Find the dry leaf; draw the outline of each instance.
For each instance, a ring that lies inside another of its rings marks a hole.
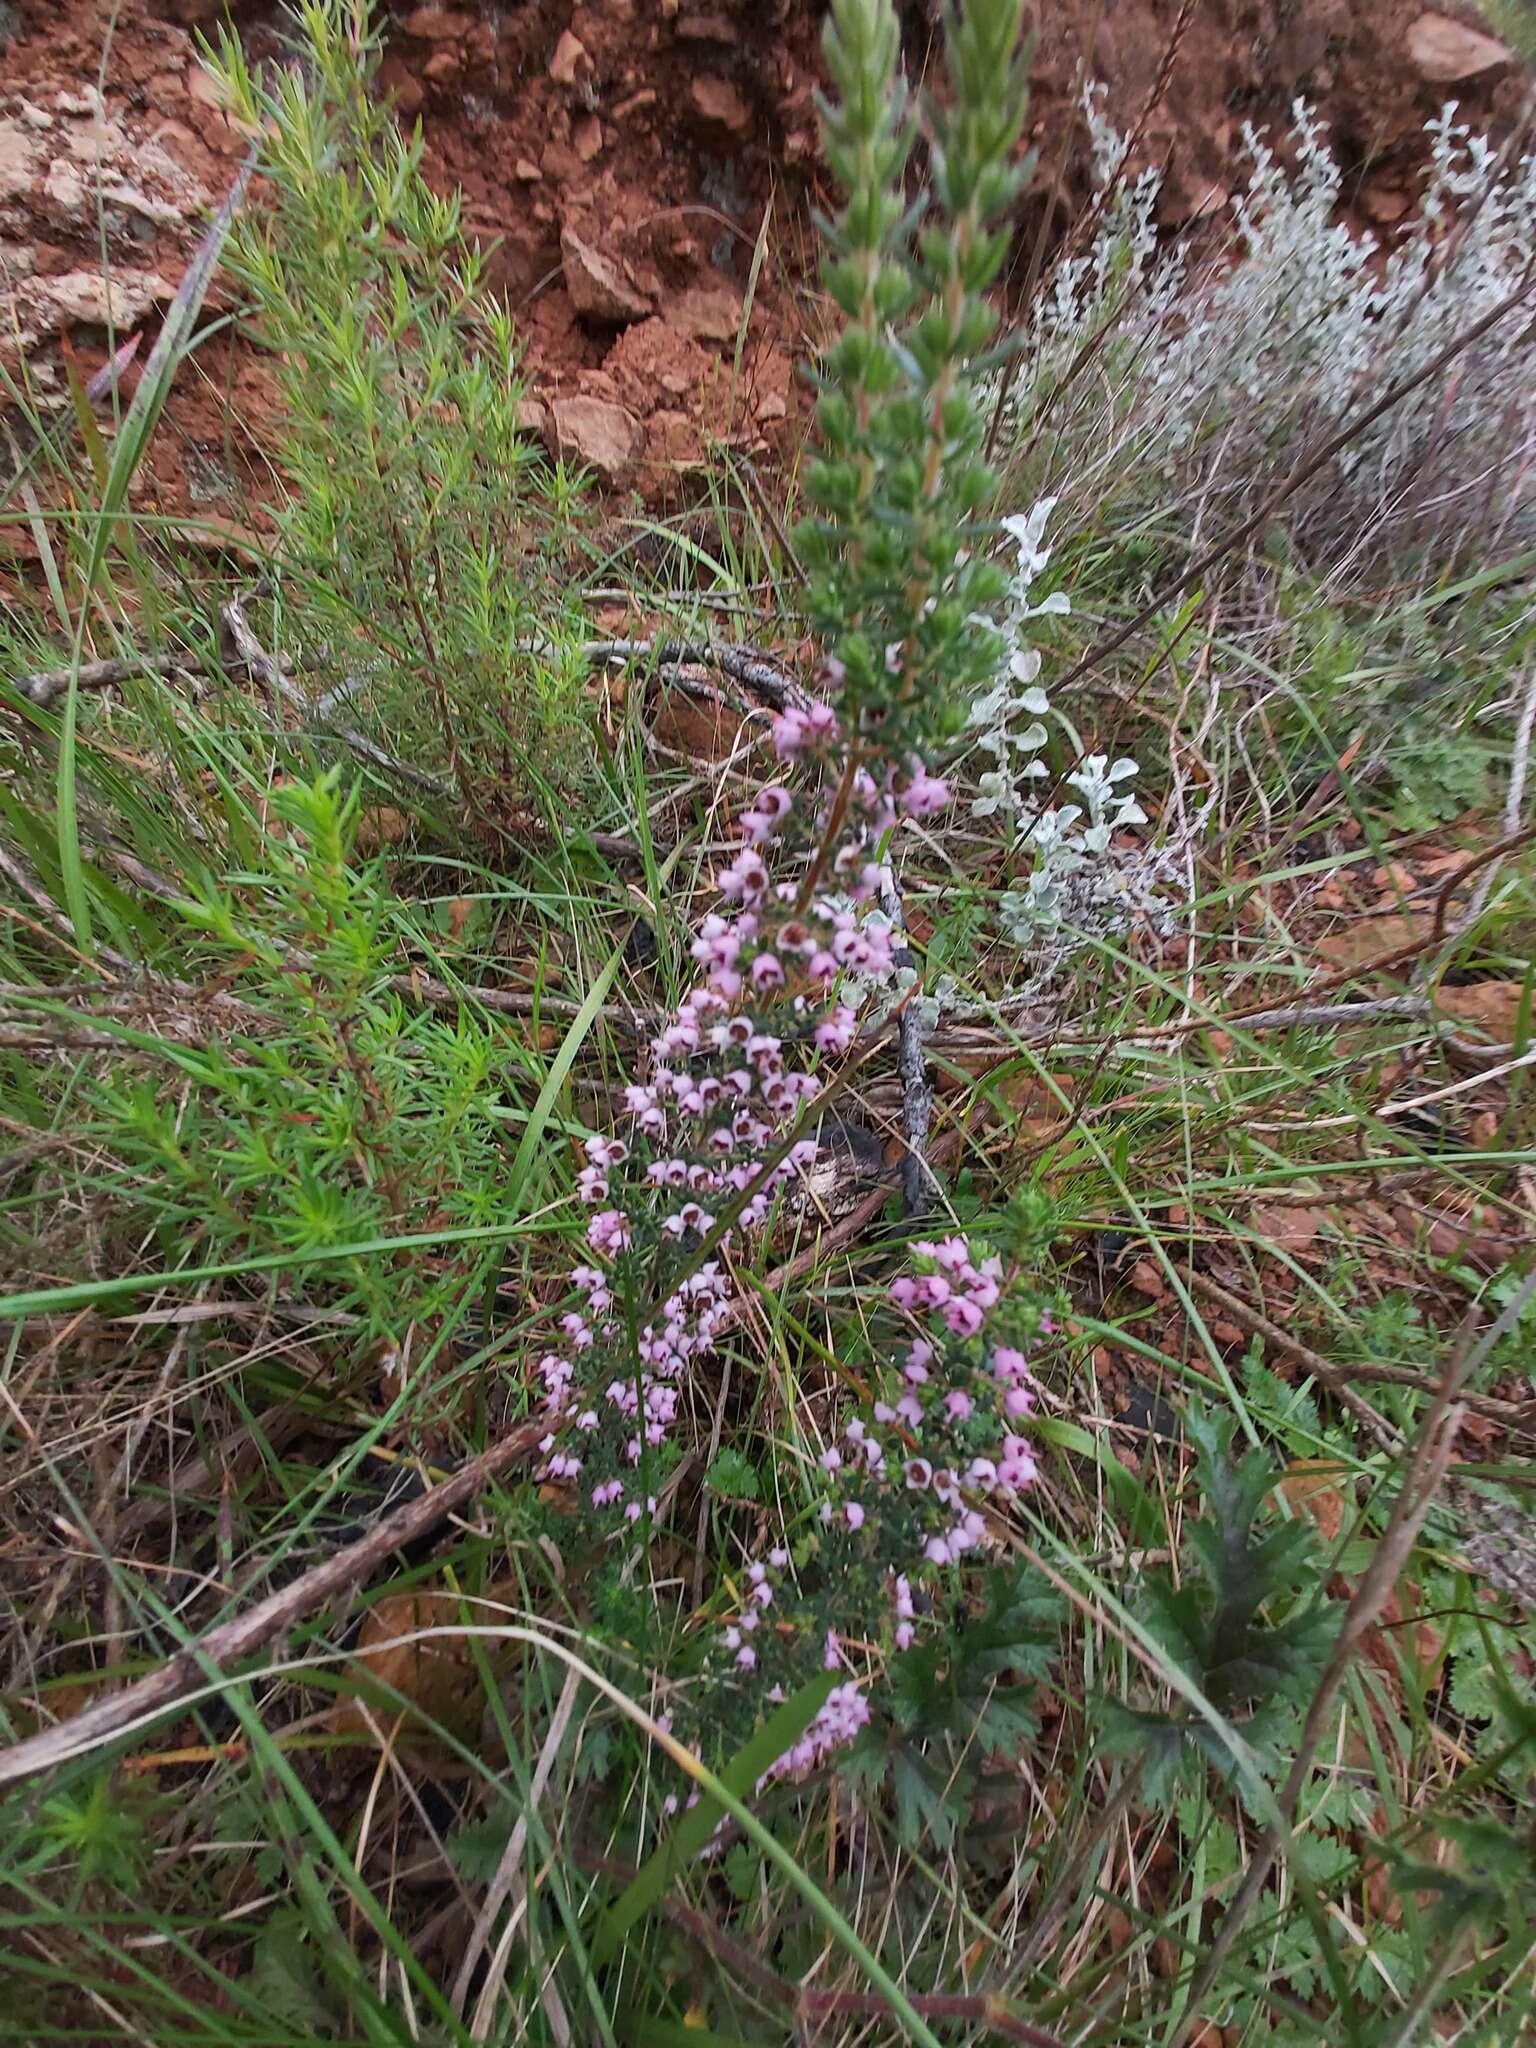
[[[1432,914],[1425,910],[1376,918],[1367,918],[1324,937],[1317,942],[1316,950],[1321,959],[1336,970],[1362,970],[1376,960],[1408,946],[1422,944],[1432,932]]]
[[[406,812],[391,806],[377,806],[364,809],[358,819],[355,843],[357,853],[364,858],[372,857],[385,847],[402,844],[410,829],[410,818]]]
[[[718,761],[728,758],[740,744],[745,717],[722,700],[701,701],[677,690],[661,690],[649,723],[652,737],[659,745],[694,761]]]
[[[1342,1476],[1338,1464],[1299,1459],[1289,1464],[1279,1483],[1279,1490],[1293,1511],[1311,1519],[1325,1545],[1332,1546],[1339,1540],[1346,1519],[1346,1502],[1340,1489]]]
[[[1525,984],[1517,980],[1500,980],[1438,987],[1435,997],[1438,1008],[1455,1021],[1483,1032],[1496,1043],[1505,1044],[1514,1040]]]
[[[478,1730],[484,1702],[475,1677],[471,1642],[462,1635],[436,1635],[424,1640],[396,1641],[424,1630],[454,1628],[465,1620],[461,1597],[439,1589],[387,1595],[372,1607],[363,1620],[348,1675],[389,1688],[413,1704],[419,1715],[409,1716],[403,1733],[420,1735],[422,1723],[435,1722],[456,1735],[467,1736]],[[375,1726],[386,1729],[395,1718],[388,1706],[342,1695],[330,1713],[330,1727],[338,1732],[367,1731],[370,1717]]]
[[[1255,1233],[1279,1249],[1296,1255],[1308,1248],[1316,1237],[1322,1220],[1317,1211],[1305,1205],[1275,1203],[1257,1205],[1252,1212],[1252,1223]]]

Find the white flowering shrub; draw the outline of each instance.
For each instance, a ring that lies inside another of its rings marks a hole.
[[[1132,493],[1157,504],[1159,517],[1247,511],[1302,448],[1366,410],[1390,385],[1411,376],[1518,287],[1536,256],[1536,156],[1502,165],[1488,141],[1457,122],[1453,103],[1428,125],[1431,162],[1420,207],[1389,241],[1340,221],[1344,179],[1315,113],[1297,101],[1288,164],[1268,139],[1247,128],[1248,189],[1233,199],[1234,241],[1197,269],[1182,249],[1160,250],[1154,217],[1159,175],[1121,180],[1125,149],[1091,92],[1086,103],[1103,214],[1089,248],[1062,263],[1032,309],[1025,366],[1006,399],[1017,447],[1032,469],[1031,482],[1069,494],[1074,511],[1099,512]],[[1295,524],[1299,540],[1316,554],[1439,535],[1507,532],[1529,521],[1529,456],[1536,444],[1536,349],[1530,321],[1514,311],[1368,429],[1309,486]]]
[[[1049,561],[1051,550],[1041,545],[1044,529],[1056,499],[1042,499],[1028,515],[1007,517],[1001,524],[1016,545],[1017,554],[1002,622],[1004,666],[996,682],[974,702],[969,720],[978,750],[992,757],[992,765],[981,772],[971,810],[974,817],[1025,812],[1028,800],[1025,784],[1044,778],[1048,772],[1041,755],[1049,734],[1041,719],[1050,707],[1046,692],[1037,684],[1043,657],[1030,643],[1024,628],[1037,616],[1066,614],[1071,608],[1066,592],[1053,592],[1038,604],[1031,602],[1032,584]]]
[[[1136,760],[1087,754],[1062,778],[1072,797],[1060,803],[1048,801],[1050,772],[1045,756],[1053,709],[1041,680],[1042,657],[1027,630],[1039,618],[1070,613],[1067,593],[1057,590],[1036,601],[1034,586],[1053,552],[1043,544],[1045,527],[1057,500],[1048,497],[1023,514],[1001,522],[1017,553],[1000,626],[1004,662],[996,680],[971,706],[972,758],[985,763],[975,775],[970,811],[975,819],[993,819],[1007,834],[1021,886],[1004,892],[998,909],[1002,934],[1044,974],[1065,963],[1075,941],[1118,934],[1140,915],[1164,924],[1168,912],[1156,893],[1162,864],[1155,850],[1115,838],[1123,829],[1149,823],[1130,785],[1138,772]]]

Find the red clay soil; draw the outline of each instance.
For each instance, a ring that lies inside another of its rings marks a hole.
[[[404,114],[422,120],[432,179],[464,188],[469,224],[498,242],[493,275],[521,322],[542,432],[656,503],[684,502],[706,453],[724,446],[768,463],[791,446],[803,397],[791,372],[816,325],[807,222],[821,179],[813,105],[822,6],[810,0],[512,0],[394,8],[383,75]],[[1081,210],[1086,189],[1086,133],[1076,105],[1085,75],[1105,82],[1109,115],[1165,173],[1163,225],[1218,217],[1238,179],[1242,125],[1283,126],[1298,93],[1324,111],[1360,211],[1384,225],[1408,212],[1424,157],[1423,123],[1451,96],[1467,119],[1499,133],[1516,117],[1527,84],[1518,64],[1467,30],[1478,17],[1452,0],[1434,11],[1414,0],[1069,0],[1042,7],[1029,122],[1040,166],[1020,213],[1015,269],[1022,276],[1041,228],[1057,233]],[[148,333],[181,272],[207,203],[222,194],[244,149],[197,65],[195,35],[226,15],[221,0],[0,0],[0,361],[60,390],[57,337],[69,333],[87,369],[105,357],[97,188],[103,193],[117,324]],[[175,512],[238,523],[270,488],[259,467],[272,387],[259,355],[218,340],[184,376],[144,488]],[[256,56],[275,53],[281,10],[268,1],[232,9]],[[911,67],[922,69],[937,8],[911,0],[903,11]]]

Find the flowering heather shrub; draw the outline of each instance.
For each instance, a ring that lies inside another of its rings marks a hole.
[[[835,0],[825,48],[843,103],[823,109],[829,158],[849,194],[844,213],[826,226],[828,290],[848,321],[820,369],[822,453],[809,487],[819,511],[801,532],[812,580],[808,606],[828,645],[826,699],[784,711],[772,729],[782,779],[765,780],[736,818],[734,850],[715,877],[719,898],[691,945],[699,976],[624,1089],[620,1132],[587,1138],[579,1188],[592,1213],[560,1344],[536,1368],[554,1420],[543,1446],[545,1477],[574,1483],[584,1513],[609,1540],[645,1547],[665,1476],[691,1440],[691,1408],[733,1314],[730,1269],[816,1160],[818,1123],[860,1033],[857,994],[891,977],[895,935],[880,900],[901,831],[948,806],[950,787],[925,764],[926,749],[956,727],[970,682],[994,673],[1006,642],[984,614],[1004,585],[978,538],[990,490],[975,370],[994,321],[980,294],[1005,252],[994,222],[1020,178],[1008,162],[1023,113],[1018,0],[978,0],[946,24],[950,103],[931,112],[936,218],[918,239],[900,182],[911,126],[895,76],[897,32],[889,0]],[[1024,1427],[1032,1406],[1029,1347],[1049,1321],[1012,1293],[1001,1257],[956,1235],[915,1246],[913,1268],[891,1284],[858,1400],[805,1478],[803,1534],[748,1561],[704,1656],[712,1728],[729,1702],[779,1698],[825,1667],[849,1673],[774,1772],[797,1775],[851,1739],[869,1715],[860,1679],[873,1650],[908,1648],[927,1615],[942,1612],[945,1575],[985,1542],[989,1507],[1005,1506],[1035,1475]]]
[[[797,798],[781,781],[764,784],[737,819],[737,851],[716,877],[724,908],[706,917],[692,946],[700,979],[650,1045],[647,1072],[624,1088],[625,1134],[587,1138],[579,1192],[593,1211],[586,1234],[591,1257],[570,1275],[582,1301],[562,1318],[563,1341],[537,1368],[556,1426],[544,1443],[546,1477],[574,1481],[598,1529],[645,1543],[660,1486],[685,1436],[692,1388],[707,1370],[731,1315],[727,1257],[762,1229],[817,1155],[816,1109],[857,1037],[858,1016],[840,997],[846,974],[877,975],[889,966],[893,933],[877,905],[883,869],[875,853],[904,822],[942,810],[950,792],[915,759],[878,782],[866,766],[855,768],[842,826],[832,829],[848,746],[836,712],[822,703],[784,713],[773,729],[777,755],[820,774],[820,794]],[[1039,1308],[1008,1299],[1009,1274],[998,1256],[957,1236],[915,1245],[916,1267],[889,1287],[890,1364],[872,1367],[867,1393],[809,1479],[817,1505],[795,1565],[782,1547],[749,1563],[739,1599],[711,1654],[720,1672],[753,1675],[774,1699],[822,1666],[841,1667],[843,1633],[905,1649],[919,1626],[915,1593],[985,1541],[987,1503],[1005,1504],[1035,1477],[1024,1426],[1033,1405],[1029,1344],[1050,1329]],[[857,1732],[868,1711],[851,1677],[779,1767],[799,1771]],[[819,1588],[814,1626],[790,1604],[803,1567]],[[836,895],[808,885],[826,848]],[[791,867],[807,880],[775,879]]]
[[[1074,512],[1096,517],[1140,478],[1164,515],[1180,494],[1241,514],[1303,446],[1342,425],[1395,382],[1413,374],[1522,282],[1536,253],[1536,156],[1500,166],[1490,143],[1455,122],[1454,103],[1428,124],[1432,164],[1419,208],[1391,242],[1339,221],[1343,176],[1313,111],[1297,101],[1287,166],[1265,138],[1247,128],[1248,188],[1234,199],[1235,243],[1198,271],[1181,248],[1161,250],[1155,225],[1158,173],[1120,180],[1126,145],[1102,117],[1096,92],[1086,100],[1098,185],[1111,193],[1091,247],[1063,263],[1033,309],[1026,364],[1008,400],[1018,434],[1046,458],[1050,485],[1071,495]],[[1536,424],[1536,353],[1529,319],[1513,312],[1353,443],[1310,485],[1297,533],[1320,550],[1383,544],[1410,522],[1447,521],[1453,534],[1485,515],[1491,526],[1524,518]]]

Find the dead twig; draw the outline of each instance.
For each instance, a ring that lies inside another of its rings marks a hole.
[[[1436,896],[1429,934],[1327,975],[1307,986],[1304,1005],[1311,1009],[1323,994],[1387,969],[1402,966],[1437,948],[1444,942],[1451,903],[1458,890],[1479,870],[1536,838],[1535,823],[1480,851],[1445,878]],[[1162,1024],[1146,1026],[1123,1036],[1127,1041],[1144,1037],[1180,1037],[1195,1032],[1244,1026],[1256,1019],[1258,1028],[1277,1028],[1288,1020],[1286,1011],[1262,1003],[1242,1009],[1204,1014]],[[1341,1005],[1332,1014],[1347,1018],[1353,1006]],[[1071,1034],[1061,1034],[1064,1043]]]
[[[809,702],[808,694],[793,676],[758,650],[747,646],[671,640],[632,639],[587,642],[581,651],[590,666],[647,661],[664,673],[688,666],[714,667],[737,682],[772,709],[779,710]]]
[[[470,984],[457,987],[416,971],[392,977],[387,985],[394,993],[436,1009],[453,1009],[472,1004],[503,1015],[569,1021],[580,1015],[582,1006],[571,1000]],[[599,1012],[603,1021],[631,1036],[643,1036],[655,1027],[654,1019],[610,1003]]]
[[[1381,1419],[1361,1400],[1357,1408],[1348,1383],[1355,1381],[1396,1385],[1433,1397],[1438,1390],[1434,1379],[1408,1369],[1352,1360],[1346,1368],[1333,1364],[1279,1325],[1245,1303],[1202,1272],[1186,1270],[1185,1281],[1251,1334],[1261,1336],[1271,1347],[1293,1360],[1334,1394],[1368,1427],[1382,1428]],[[1466,1409],[1508,1426],[1524,1427],[1536,1418],[1536,1400],[1521,1403],[1463,1391],[1459,1399]],[[1327,1200],[1313,1196],[1314,1203]],[[1389,1440],[1384,1447],[1396,1448]]]
[[[1187,1268],[1182,1275],[1187,1285],[1222,1311],[1223,1315],[1301,1365],[1321,1383],[1347,1409],[1389,1455],[1396,1455],[1401,1443],[1373,1408],[1348,1385],[1338,1368],[1291,1337],[1283,1328],[1247,1305],[1204,1273]]]
[[[377,1569],[393,1552],[427,1534],[492,1481],[532,1455],[551,1425],[541,1414],[410,1502],[385,1515],[364,1535],[246,1611],[192,1639],[157,1670],[74,1717],[0,1752],[0,1786],[20,1782],[52,1769],[152,1720],[211,1676],[250,1657]]]
[[[1398,1017],[1415,1020],[1430,1016],[1433,1006],[1427,997],[1404,995],[1393,997],[1332,1004],[1299,1003],[1244,1015],[1240,1021],[1245,1032],[1315,1027],[1329,1029],[1341,1028],[1356,1023]]]
[[[136,676],[151,676],[166,680],[181,676],[195,676],[201,672],[201,663],[186,653],[147,654],[105,659],[82,664],[76,672],[67,666],[25,674],[9,679],[9,686],[37,708],[47,708],[68,692],[72,680],[84,691],[102,690],[115,687]]]
[[[926,1150],[932,1115],[932,1092],[927,1075],[924,1028],[919,1003],[921,985],[916,980],[897,1010],[898,1066],[902,1087],[902,1125],[904,1144],[901,1169],[903,1215],[914,1222],[926,1213],[928,1202]],[[882,870],[880,901],[893,929],[905,935],[908,929],[903,903],[889,863]],[[918,972],[916,957],[910,945],[904,943],[892,953],[897,969]]]

